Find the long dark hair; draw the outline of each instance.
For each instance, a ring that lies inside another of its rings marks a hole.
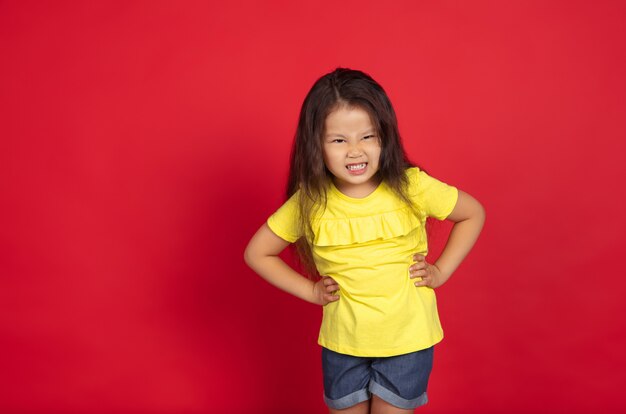
[[[414,165],[408,158],[401,141],[395,112],[387,95],[381,86],[364,72],[345,68],[339,68],[319,78],[308,93],[301,108],[299,119],[290,157],[290,168],[287,187],[287,196],[290,197],[299,190],[299,222],[304,234],[296,243],[299,258],[308,276],[315,279],[317,275],[311,251],[311,242],[314,238],[310,220],[318,212],[326,206],[326,192],[332,179],[332,175],[325,165],[323,158],[322,142],[326,118],[332,112],[341,107],[358,108],[367,112],[380,139],[381,151],[377,175],[380,180],[385,182],[399,198],[408,204],[417,215],[416,207],[407,195],[408,180],[405,170]]]

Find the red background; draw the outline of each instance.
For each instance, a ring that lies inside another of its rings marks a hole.
[[[316,341],[322,310],[271,287],[243,264],[242,251],[253,233],[282,201],[291,142],[301,102],[315,79],[339,65],[366,70],[386,88],[395,106],[410,157],[434,176],[475,196],[487,209],[487,224],[474,250],[438,296],[446,338],[438,347],[429,392],[431,402],[418,412],[549,413],[625,412],[622,388],[626,382],[625,282],[622,263],[625,240],[624,187],[626,120],[626,6],[620,1],[276,2],[33,2],[1,1],[0,6],[0,209],[0,411],[10,413],[326,413],[322,398],[320,351]],[[450,226],[445,223],[434,237],[435,258]]]

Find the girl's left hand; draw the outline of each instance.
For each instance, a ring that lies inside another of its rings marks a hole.
[[[417,262],[409,267],[410,279],[421,278],[421,279],[415,282],[415,287],[426,286],[434,289],[442,285],[445,281],[440,270],[436,265],[427,263],[424,256],[420,254],[414,254],[413,259]]]

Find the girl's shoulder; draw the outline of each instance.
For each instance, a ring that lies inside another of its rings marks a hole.
[[[406,169],[406,174],[409,180],[410,188],[414,189],[422,187],[428,187],[434,184],[446,184],[432,176],[424,170],[417,166]]]
[[[426,175],[425,171],[416,166],[405,169],[405,171],[408,181],[408,187],[409,193],[414,193],[417,189],[423,176]]]
[[[410,167],[405,170],[405,173],[409,179],[416,179],[421,171],[419,167],[415,166],[414,167]]]
[[[417,167],[407,168],[407,175],[409,179],[408,197],[413,201],[420,211],[424,212],[429,216],[441,220],[447,216],[454,206],[458,198],[458,190],[455,186],[440,180],[430,175],[424,170]]]

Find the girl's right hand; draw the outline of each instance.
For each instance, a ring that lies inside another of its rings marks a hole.
[[[335,280],[330,277],[326,276],[322,276],[320,280],[314,284],[313,291],[315,299],[317,304],[324,306],[329,303],[340,299],[338,295],[333,295],[332,293],[339,290],[339,286]]]

